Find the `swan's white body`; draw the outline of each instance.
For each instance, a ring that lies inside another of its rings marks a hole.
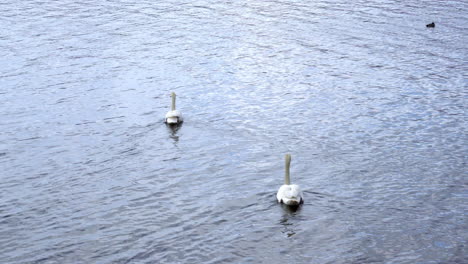
[[[168,124],[177,124],[183,122],[183,118],[181,112],[178,110],[173,110],[168,112],[165,117],[165,122]]]
[[[290,184],[290,169],[291,155],[287,153],[285,160],[285,184],[282,185],[279,189],[277,193],[277,198],[278,202],[283,203],[287,205],[296,206],[302,203],[303,203],[303,196],[299,186],[295,184]]]
[[[172,100],[171,111],[168,112],[165,117],[165,122],[168,124],[178,124],[183,122],[183,120],[181,112],[178,110],[176,110],[176,102],[175,104],[176,99],[176,95],[173,91],[171,94]]]
[[[278,202],[283,203],[287,205],[298,205],[302,203],[303,202],[302,193],[299,186],[295,184],[289,185],[283,184],[279,189],[277,194],[277,198]]]

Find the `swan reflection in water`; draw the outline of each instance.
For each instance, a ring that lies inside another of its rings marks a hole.
[[[181,123],[175,124],[167,124],[166,122],[166,127],[167,127],[170,134],[169,137],[174,140],[174,144],[176,145],[177,144],[179,140],[179,136],[177,134],[182,125]]]
[[[291,237],[295,235],[296,234],[294,226],[295,225],[289,221],[297,217],[301,210],[301,206],[290,206],[283,204],[281,204],[281,209],[283,210],[283,214],[280,221],[279,222],[283,227],[282,233],[286,234],[288,236],[286,237]]]

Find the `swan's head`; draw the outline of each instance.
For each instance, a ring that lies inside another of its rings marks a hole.
[[[290,185],[282,185],[278,191],[277,195],[277,199],[278,201],[287,205],[292,205],[292,206],[301,204],[303,202],[302,193],[299,186],[294,184]]]

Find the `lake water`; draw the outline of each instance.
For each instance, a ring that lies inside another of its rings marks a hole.
[[[23,1],[4,0],[0,4],[0,263],[375,263],[468,263],[468,186],[467,169],[468,3],[464,1],[352,1],[336,0],[314,1],[284,0],[254,1],[130,1],[126,0],[90,1]],[[275,195],[283,180],[285,153],[292,153],[291,178],[304,189],[305,203],[296,212],[277,204]],[[186,118],[182,126],[172,129],[163,123],[165,113],[170,109],[170,92],[177,92],[177,105]],[[436,28],[425,28],[434,20]]]

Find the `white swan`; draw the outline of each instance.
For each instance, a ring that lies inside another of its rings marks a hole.
[[[302,203],[303,203],[303,196],[299,186],[294,184],[290,184],[290,170],[291,156],[290,154],[286,154],[285,159],[285,183],[279,189],[277,193],[277,198],[278,202],[288,205],[296,206]]]
[[[165,117],[165,123],[170,124],[175,124],[182,123],[183,121],[182,115],[180,111],[176,110],[176,102],[175,104],[176,99],[176,95],[173,91],[171,94],[172,100],[171,111],[168,112]]]

